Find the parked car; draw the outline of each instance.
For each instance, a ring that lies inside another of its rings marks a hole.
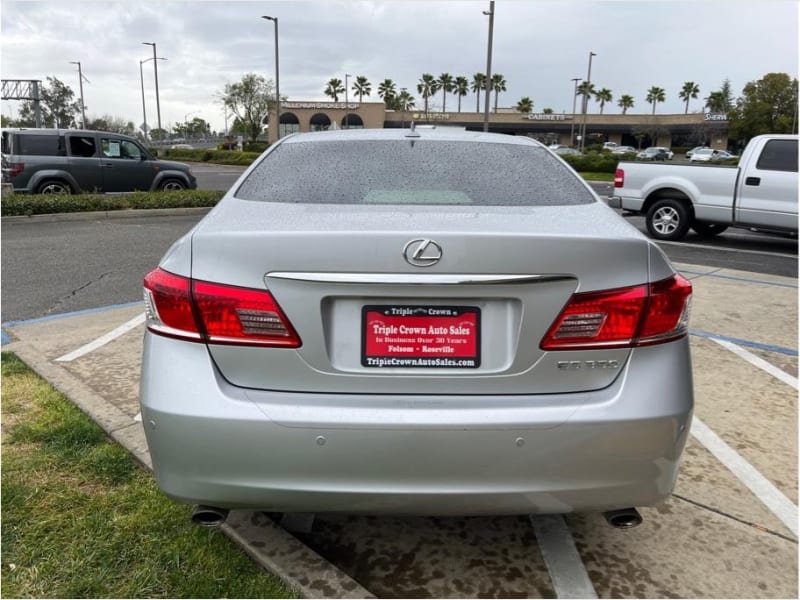
[[[583,154],[579,150],[563,146],[553,150],[557,154],[563,156],[567,155],[574,156],[580,156]]]
[[[157,159],[134,138],[109,132],[65,129],[2,129],[3,180],[12,183],[15,193],[62,194],[87,192],[126,192],[138,190],[175,190],[196,188],[196,180],[189,166],[182,163]]]
[[[637,149],[631,146],[619,146],[612,150],[612,154],[620,154],[637,153]]]
[[[772,134],[753,137],[744,150],[737,166],[661,165],[647,165],[631,162],[620,162],[615,175],[615,192],[608,205],[636,214],[644,215],[650,237],[662,240],[679,240],[691,229],[703,236],[717,235],[729,227],[752,228],[796,235],[798,230],[798,136]],[[692,161],[703,160],[702,156],[720,156],[720,150],[698,149],[692,156]]]
[[[667,159],[667,154],[665,150],[661,148],[650,147],[640,152],[636,155],[637,159],[654,161],[659,160],[663,161]]]
[[[665,153],[667,161],[668,160],[672,160],[674,156],[674,154],[669,148],[665,147],[653,147],[654,149],[661,150]]]
[[[613,151],[616,147],[617,149],[617,144],[614,142],[605,142],[603,145],[603,150],[611,150]]]
[[[708,148],[704,148],[695,151],[690,158],[690,162],[707,162],[720,160],[722,151],[714,149]]]
[[[718,153],[716,160],[722,161],[734,159],[738,159],[739,158],[735,155],[727,151],[721,150]]]
[[[686,158],[691,158],[694,153],[699,150],[705,149],[709,148],[706,146],[697,146],[699,147],[695,147],[685,153]]]
[[[195,148],[192,145],[188,144],[175,144],[170,147],[172,149],[182,149],[191,150]]]
[[[200,505],[194,519],[216,525],[233,506],[282,512],[409,513],[436,515],[557,513],[654,505],[670,497],[691,420],[693,397],[687,326],[692,285],[674,270],[663,252],[602,202],[589,186],[541,144],[525,137],[414,127],[317,132],[287,136],[271,146],[196,226],[175,244],[143,281],[147,319],[142,366],[141,411],[158,485],[172,499]]]

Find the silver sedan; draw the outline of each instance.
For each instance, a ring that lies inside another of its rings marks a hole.
[[[452,130],[452,128],[323,132],[290,136],[275,144],[245,172],[214,210],[172,248],[144,281],[147,321],[141,383],[142,414],[158,484],[170,498],[223,510],[235,507],[294,512],[394,513],[431,515],[549,513],[626,508],[659,503],[671,494],[691,420],[693,396],[687,328],[692,288],[656,246],[618,216],[557,155],[528,138]]]

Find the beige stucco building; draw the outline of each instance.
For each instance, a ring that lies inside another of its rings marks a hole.
[[[504,110],[489,115],[489,131],[517,135],[527,135],[547,142],[574,145],[585,123],[587,143],[595,141],[610,141],[620,145],[643,146],[651,145],[672,146],[691,146],[704,143],[716,148],[726,149],[728,142],[728,130],[725,115],[706,113],[676,114],[598,114],[576,115],[561,113],[550,114],[536,113],[525,114],[514,111]],[[407,127],[411,121],[421,124],[435,124],[464,127],[471,130],[483,129],[484,113],[468,112],[425,112],[416,108],[405,111],[386,110],[383,102],[338,102],[292,101],[281,104],[281,136],[291,133],[344,128],[394,128]],[[270,127],[269,136],[270,142],[275,141],[275,131]],[[270,122],[274,122],[274,113],[270,114]]]

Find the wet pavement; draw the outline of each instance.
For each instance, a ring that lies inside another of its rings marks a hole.
[[[695,420],[673,496],[661,507],[640,509],[645,522],[630,531],[611,528],[599,513],[551,517],[491,517],[457,518],[381,517],[317,515],[312,532],[290,534],[264,514],[234,511],[225,530],[257,561],[279,574],[305,597],[498,597],[509,598],[586,596],[613,597],[797,597],[797,438],[797,279],[676,264],[694,283],[691,343],[696,401]],[[13,341],[3,349],[12,350],[91,415],[147,465],[149,461],[139,416],[138,389],[142,333],[142,307],[139,303],[100,310],[3,325]],[[84,347],[127,323],[127,330],[99,347]],[[565,534],[545,537],[546,526],[561,523]],[[576,549],[575,560],[569,560],[569,547]]]

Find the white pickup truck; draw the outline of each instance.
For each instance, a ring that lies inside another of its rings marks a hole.
[[[767,231],[796,234],[798,230],[798,135],[775,135],[755,136],[747,145],[737,166],[673,165],[631,162],[619,162],[614,181],[614,192],[608,201],[609,205],[633,213],[645,215],[647,228],[651,237],[662,240],[679,240],[691,229],[703,236],[714,236],[729,227],[752,228]]]

